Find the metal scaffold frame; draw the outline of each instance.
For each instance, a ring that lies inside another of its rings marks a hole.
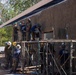
[[[76,40],[65,40],[63,39],[63,40],[22,41],[21,44],[22,45],[22,52],[25,48],[26,45],[28,46],[28,53],[30,49],[30,46],[29,46],[30,44],[37,44],[38,45],[37,54],[38,54],[38,61],[37,61],[35,66],[36,66],[36,72],[39,72],[40,73],[37,68],[38,68],[38,65],[39,65],[39,67],[41,67],[41,65],[40,65],[40,59],[39,58],[41,57],[39,56],[40,55],[40,45],[42,43],[46,45],[45,47],[46,47],[47,51],[46,51],[46,59],[45,58],[46,65],[44,70],[46,70],[46,73],[44,72],[41,75],[50,75],[48,70],[49,68],[48,67],[50,65],[48,63],[49,58],[48,55],[50,54],[53,61],[52,62],[53,63],[53,70],[52,70],[52,75],[54,75],[53,71],[54,71],[54,66],[56,66],[57,69],[60,75],[69,75],[66,72],[63,67],[66,62],[67,62],[68,58],[62,66],[59,66],[58,63],[54,57],[54,55],[52,54],[52,52],[48,53],[49,49],[48,49],[48,43],[70,43],[70,49],[69,52],[70,52],[69,58],[70,58],[70,61],[69,61],[70,63],[69,65],[70,65],[70,68],[69,71],[71,72],[69,74],[72,75],[73,73],[76,73],[72,71],[72,60],[74,59],[73,52],[74,50],[73,50],[73,43],[76,43]],[[24,69],[23,69],[23,72],[24,72]],[[61,73],[63,72],[64,74]],[[57,73],[56,75],[58,75]],[[30,57],[27,57],[30,58]],[[30,56],[28,55],[28,56]],[[25,68],[23,67],[23,68]],[[62,71],[61,71],[62,70]]]

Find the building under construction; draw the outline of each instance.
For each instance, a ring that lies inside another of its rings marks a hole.
[[[40,40],[33,40],[35,41],[28,40],[30,41],[24,40],[22,39],[22,35],[20,30],[18,30],[18,37],[17,40],[14,40],[16,38],[14,37],[13,37],[13,41],[17,41],[17,42],[21,44],[22,48],[22,51],[20,64],[22,73],[28,73],[28,72],[33,74],[40,75],[76,75],[76,62],[75,58],[76,54],[76,42],[75,38],[76,38],[75,32],[76,26],[75,28],[76,20],[75,22],[76,16],[76,8],[75,10],[76,4],[76,0],[44,0],[41,1],[35,5],[29,8],[17,16],[0,26],[1,28],[9,25],[12,24],[14,29],[14,27],[13,23],[17,22],[18,26],[17,27],[18,29],[20,28],[19,25],[21,21],[21,20],[25,20],[30,17],[31,21],[33,27],[35,24],[39,24],[41,27]],[[24,64],[26,60],[26,64],[24,66]],[[14,32],[13,35],[15,34]]]

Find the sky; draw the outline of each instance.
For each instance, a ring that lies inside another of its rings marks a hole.
[[[1,0],[1,3],[5,4],[8,0]]]

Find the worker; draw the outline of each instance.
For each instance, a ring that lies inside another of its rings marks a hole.
[[[70,50],[66,49],[66,46],[64,42],[61,47],[61,50],[59,52],[60,57],[60,61],[61,67],[64,63],[64,66],[63,66],[66,71],[69,67],[69,60],[68,59],[69,55],[69,51]],[[65,64],[65,62],[66,62],[66,63]]]
[[[12,44],[12,57],[14,52],[14,51],[16,48],[17,42],[15,40]]]
[[[41,44],[40,51],[41,63],[41,73],[43,73],[43,71],[46,75],[46,50],[44,46],[45,46],[42,42]]]
[[[26,39],[28,42],[31,38],[31,28],[32,24],[30,19],[28,17],[26,20]]]
[[[17,41],[18,39],[18,30],[19,30],[17,26],[17,24],[15,24],[13,29],[14,37],[14,41]]]
[[[21,47],[18,43],[14,51],[13,56],[13,63],[12,68],[10,72],[11,73],[16,73],[17,71],[17,69],[20,57],[19,59],[20,55],[21,49]]]
[[[7,69],[12,67],[12,49],[11,42],[9,40],[6,44],[4,51],[5,53],[5,58],[6,62],[5,67]]]
[[[20,26],[19,24],[22,35],[22,40],[26,40],[26,25],[24,20],[22,20]]]
[[[39,24],[34,24],[36,25],[32,26],[31,31],[32,35],[32,39],[35,40],[39,39],[38,40],[40,39],[41,27]]]

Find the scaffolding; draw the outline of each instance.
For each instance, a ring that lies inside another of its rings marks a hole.
[[[75,53],[75,48],[76,40],[48,40],[44,41],[45,40],[41,41],[23,41],[21,42],[22,50],[21,56],[22,60],[21,64],[22,62],[21,68],[22,66],[22,71],[23,73],[31,70],[31,72],[36,73],[38,75],[72,75],[76,74],[75,70],[73,73],[73,65],[72,67],[73,63],[73,59],[74,59],[76,58],[73,53]],[[64,53],[61,55],[59,55],[59,51],[61,50],[61,46],[64,45],[66,46],[64,50]],[[25,64],[25,65],[23,64],[24,62]],[[74,65],[75,67],[75,64]]]

